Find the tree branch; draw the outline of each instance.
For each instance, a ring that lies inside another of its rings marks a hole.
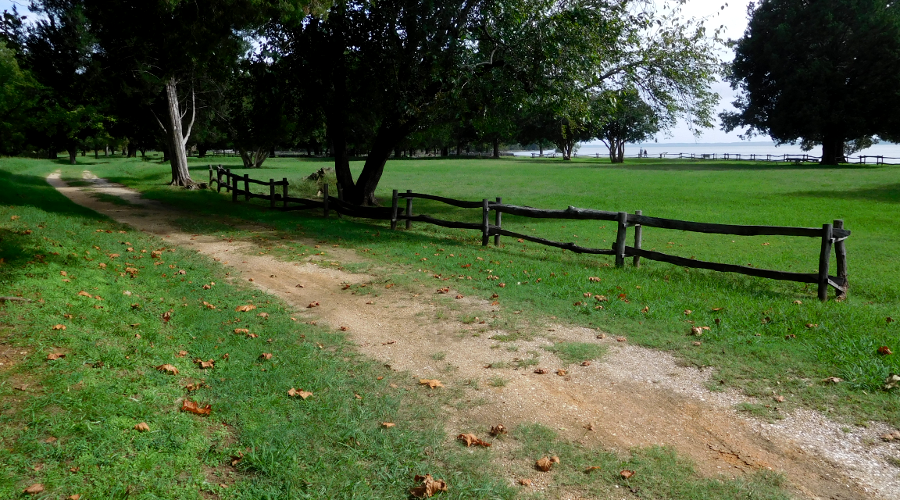
[[[192,116],[190,124],[188,126],[183,139],[186,144],[190,136],[193,125],[195,121],[196,115],[196,98],[195,89],[193,85],[191,90],[192,98],[192,107],[191,105]]]

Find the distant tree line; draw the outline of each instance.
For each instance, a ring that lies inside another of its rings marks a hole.
[[[0,49],[0,153],[42,152],[52,159],[65,150],[73,163],[78,153],[121,150],[131,157],[149,150],[161,150],[172,167],[172,185],[194,186],[187,169],[187,151],[195,150],[202,156],[211,149],[238,150],[247,168],[259,167],[276,149],[297,149],[334,156],[336,174],[349,201],[375,204],[374,193],[389,158],[411,150],[431,150],[443,156],[485,143],[497,157],[502,144],[519,143],[558,148],[568,160],[577,142],[600,138],[609,146],[611,162],[623,162],[624,143],[647,140],[682,117],[695,131],[710,126],[718,96],[709,89],[721,67],[717,57],[717,33],[708,32],[702,22],[684,19],[674,5],[642,0],[355,0],[331,2],[312,0],[34,0],[28,8],[35,14],[28,19],[14,10],[3,13]],[[354,178],[349,167],[351,157],[365,157],[363,170]]]

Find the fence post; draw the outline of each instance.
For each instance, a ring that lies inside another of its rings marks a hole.
[[[270,184],[269,182],[270,191],[270,208],[274,209],[275,207],[276,202],[275,197],[275,188],[274,179],[270,179]]]
[[[489,209],[490,211],[489,202],[487,199],[483,199],[483,203],[482,232],[483,232],[482,239],[482,246],[487,246],[489,239]]]
[[[627,212],[618,212],[617,217],[617,237],[615,245],[615,263],[616,267],[624,267],[625,249],[627,230]]]
[[[846,252],[845,241],[843,238],[835,242],[836,270],[840,283],[843,287],[843,290],[837,289],[836,298],[841,299],[847,298],[846,297],[849,286],[847,272]],[[844,221],[839,219],[833,221],[833,227],[839,229],[843,229],[844,225]]]
[[[212,165],[208,165],[209,173],[209,178],[208,185],[211,187],[213,180],[213,167]]]
[[[323,186],[323,217],[329,217],[329,204],[328,183],[326,182]]]
[[[232,183],[232,200],[235,204],[237,202],[238,192],[238,177],[239,176],[235,175],[231,177],[230,176]]]
[[[405,214],[407,218],[405,223],[405,227],[407,230],[411,229],[411,222],[412,222],[410,218],[412,215],[413,198],[411,197],[412,191],[407,189],[406,208]]]
[[[818,286],[818,297],[822,302],[827,301],[828,291],[829,263],[833,239],[833,233],[832,224],[823,224],[822,229],[822,240],[819,261]]]
[[[498,231],[502,228],[502,212],[495,210],[495,224]],[[500,236],[499,232],[494,236],[494,245],[499,247],[500,243],[500,239],[501,235]],[[501,205],[502,201],[502,197],[496,197],[496,203]]]
[[[287,209],[287,205],[288,201],[287,202],[288,194],[288,182],[287,178],[283,178],[282,193],[283,207]]]
[[[398,205],[398,190],[394,189],[392,193],[392,206],[391,219],[390,226],[392,230],[395,230],[397,225]]]
[[[249,179],[249,174],[245,173],[243,177],[244,185],[244,189],[245,201],[249,201],[250,200]]]
[[[217,192],[221,192],[222,184],[222,180],[223,168],[221,164],[217,166]]]
[[[336,186],[337,190],[338,198],[340,201],[344,201],[342,186],[339,181],[338,183],[337,181]]]
[[[634,226],[635,230],[634,237],[634,249],[641,249],[642,239],[642,226],[636,223]],[[640,267],[640,256],[636,254],[633,257],[633,267]],[[642,216],[642,210],[636,210],[635,215]]]

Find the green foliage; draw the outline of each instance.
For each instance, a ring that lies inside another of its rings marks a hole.
[[[900,122],[893,110],[900,108],[900,98],[896,91],[900,83],[900,6],[885,0],[829,0],[810,2],[799,0],[765,0],[757,4],[744,37],[737,41],[729,81],[740,93],[734,104],[738,111],[721,114],[725,130],[747,127],[747,135],[766,134],[781,143],[823,144],[823,163],[834,164],[843,159],[844,142],[879,135],[886,137],[900,136]]]

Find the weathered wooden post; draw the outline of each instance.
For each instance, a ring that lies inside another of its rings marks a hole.
[[[843,289],[837,289],[836,298],[842,299],[846,297],[849,286],[847,270],[846,252],[845,241],[845,237],[836,239],[834,247],[835,251],[837,272],[837,276]],[[833,221],[833,227],[837,229],[844,229],[844,221],[840,219]]]
[[[406,207],[405,214],[406,218],[405,227],[407,230],[411,229],[411,219],[412,213],[413,199],[411,195],[412,191],[407,189],[406,194],[407,194],[406,201]]]
[[[634,238],[634,248],[638,250],[641,249],[642,239],[642,225],[637,223],[633,225],[635,229]],[[636,254],[633,257],[633,267],[640,267],[640,256]],[[636,210],[634,214],[638,216],[642,215],[642,210]]]
[[[398,205],[398,190],[394,189],[392,192],[392,212],[390,226],[392,230],[395,230],[397,225]]]
[[[274,179],[269,178],[271,179],[269,184],[270,190],[270,208],[274,210],[276,202],[275,195],[275,184]]]
[[[329,217],[329,200],[328,187],[328,183],[323,184],[323,217]]]
[[[287,178],[283,178],[282,191],[283,208],[287,208],[288,190],[288,182]]]
[[[223,166],[221,164],[217,166],[217,192],[221,192],[222,186],[222,185]]]
[[[336,185],[338,196],[339,201],[344,201],[342,186],[338,181]]]
[[[211,188],[212,185],[213,179],[213,167],[212,165],[208,165],[209,173],[209,179],[208,184]]]
[[[237,202],[238,192],[238,177],[239,176],[235,175],[230,177],[232,181],[232,200],[235,204]]]
[[[483,203],[482,208],[483,208],[482,227],[483,236],[482,237],[482,246],[487,246],[489,239],[489,209],[490,211],[489,202],[487,199],[483,199]]]
[[[495,209],[495,225],[498,231],[501,229],[502,223],[502,216],[501,212]],[[494,237],[494,245],[499,247],[500,241],[500,236],[499,231]],[[496,204],[502,204],[502,198],[497,196],[496,200]]]
[[[818,297],[822,302],[827,301],[828,293],[829,263],[833,239],[833,228],[832,224],[823,224],[822,231],[822,239],[819,262],[818,283]]]
[[[249,201],[250,199],[249,178],[249,174],[245,173],[243,177],[244,185],[244,189],[245,201]]]
[[[615,245],[615,263],[616,267],[624,267],[625,249],[627,230],[627,212],[618,212],[617,217],[617,237]]]

